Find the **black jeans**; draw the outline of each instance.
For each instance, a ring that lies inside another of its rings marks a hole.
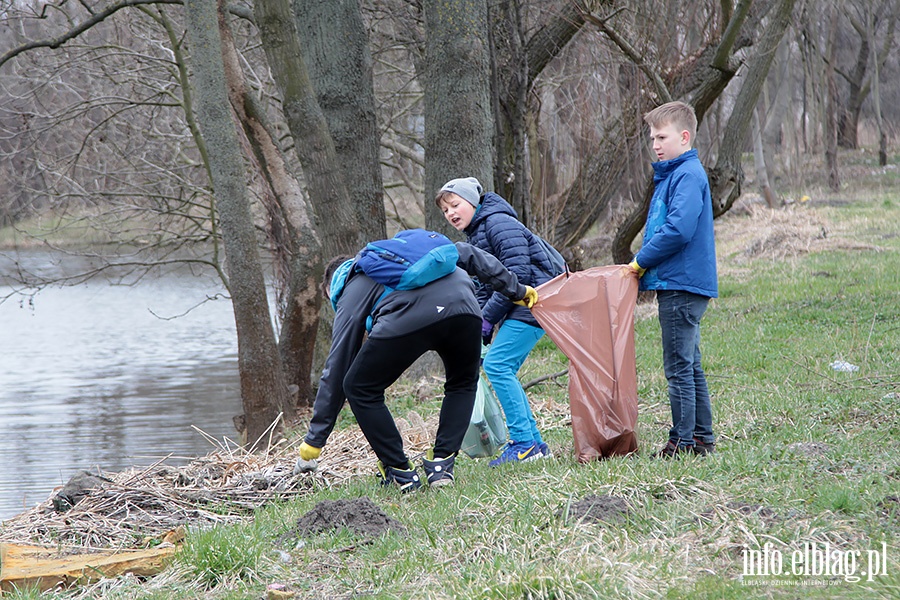
[[[343,385],[348,401],[360,427],[382,465],[404,469],[408,468],[408,459],[404,451],[402,438],[385,403],[384,391],[392,384],[421,356],[430,350],[436,351],[443,363],[446,377],[444,393],[434,447],[434,457],[439,458],[449,457],[459,451],[470,420],[475,398],[479,371],[481,340],[481,318],[469,315],[462,315],[443,320],[409,335],[388,339],[370,339],[366,341],[345,376]]]

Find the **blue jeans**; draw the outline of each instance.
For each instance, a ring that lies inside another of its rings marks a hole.
[[[712,428],[712,408],[706,378],[701,366],[700,339],[700,322],[710,300],[706,297],[680,290],[657,290],[657,299],[662,338],[664,372],[668,382],[668,390],[673,424],[668,437],[674,444],[689,446],[694,444],[695,438],[704,443],[715,443]]]
[[[543,329],[515,320],[505,320],[494,338],[483,364],[484,371],[503,409],[511,441],[519,442],[542,442],[527,396],[517,376],[517,372],[530,352],[544,333]]]

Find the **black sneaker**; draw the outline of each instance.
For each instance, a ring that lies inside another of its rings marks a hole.
[[[388,486],[395,485],[399,487],[401,493],[408,493],[414,491],[419,488],[422,484],[415,468],[410,462],[409,465],[410,469],[399,469],[391,467],[385,467],[379,460],[377,464],[378,467],[382,486]]]
[[[679,458],[683,455],[693,453],[693,447],[683,445],[679,445],[674,442],[669,440],[665,446],[660,450],[652,454],[651,453],[651,458]]]
[[[451,456],[443,459],[423,459],[423,465],[426,475],[426,480],[429,486],[436,487],[450,485],[454,482],[453,470],[455,462],[455,456]],[[433,450],[429,450],[428,456],[433,458]]]
[[[698,439],[694,438],[695,443],[692,449],[694,453],[700,456],[705,456],[716,452],[716,446],[715,442],[709,443],[705,443]]]

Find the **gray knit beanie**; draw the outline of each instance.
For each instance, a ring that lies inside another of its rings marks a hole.
[[[483,189],[479,181],[473,177],[454,179],[448,182],[441,188],[441,192],[447,191],[456,194],[477,208],[479,204]]]

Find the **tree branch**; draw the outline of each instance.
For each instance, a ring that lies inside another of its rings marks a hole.
[[[611,39],[633,63],[645,74],[655,87],[661,103],[672,102],[672,96],[658,71],[652,68],[644,58],[638,52],[618,31],[607,25],[607,22],[624,9],[620,8],[604,18],[591,14],[584,14],[585,20],[593,24]]]
[[[572,2],[565,5],[561,11],[550,20],[537,29],[537,31],[525,44],[528,68],[528,80],[527,84],[529,88],[551,59],[559,54],[559,49],[566,45],[581,28],[584,24],[584,13],[589,12]],[[611,0],[603,0],[611,4]]]
[[[723,71],[727,70],[729,66],[729,58],[731,55],[732,49],[738,37],[741,28],[749,13],[752,0],[741,0],[729,21],[712,63],[713,68]]]
[[[395,140],[385,136],[381,141],[382,147],[386,148],[409,160],[420,167],[424,167],[425,161],[424,155]]]
[[[182,4],[182,0],[124,0],[120,3],[111,5],[99,12],[95,13],[91,12],[92,17],[78,24],[58,37],[28,42],[10,50],[0,56],[0,67],[13,58],[25,52],[39,48],[48,48],[55,49],[78,36],[120,10],[135,6],[151,4]]]

